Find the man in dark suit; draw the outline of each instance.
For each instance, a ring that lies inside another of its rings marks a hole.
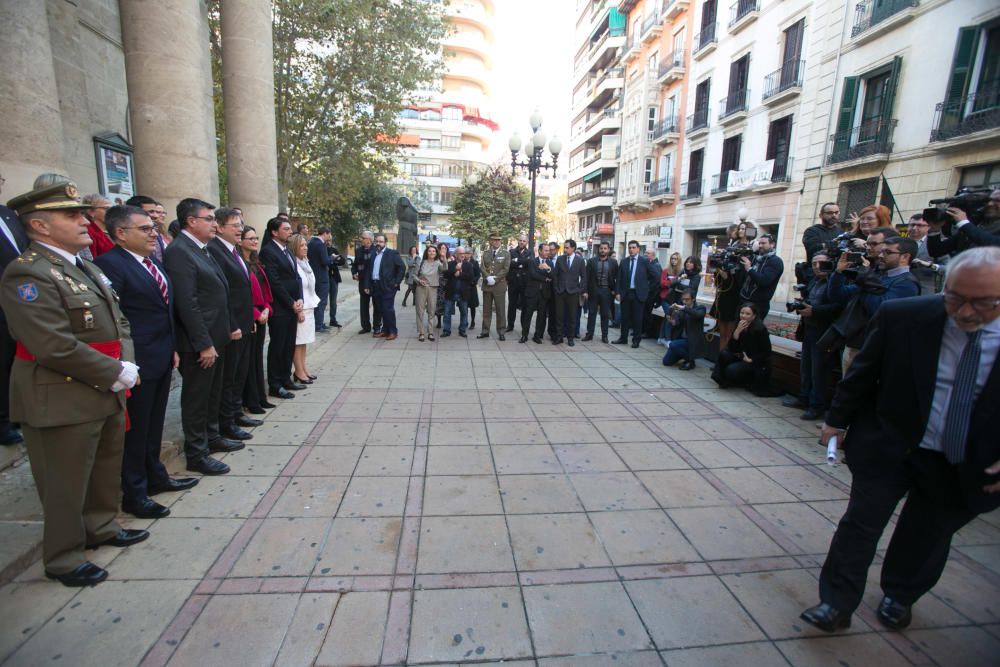
[[[535,334],[532,340],[537,344],[541,344],[544,336],[548,314],[548,305],[552,298],[552,263],[549,257],[549,246],[546,242],[538,245],[538,257],[532,259],[528,264],[524,295],[524,303],[521,314],[521,327],[522,333],[519,343],[527,343],[533,313],[537,313],[535,330]]]
[[[253,344],[254,322],[254,312],[249,270],[241,255],[238,245],[243,229],[242,216],[233,208],[219,208],[215,211],[217,235],[208,242],[209,253],[224,273],[229,287],[229,306],[230,328],[234,335],[227,345],[223,357],[223,390],[219,416],[220,431],[223,437],[240,441],[252,439],[252,435],[240,427],[247,426],[259,426],[264,422],[244,415],[242,411],[242,394],[250,368],[251,353],[249,347]]]
[[[231,328],[228,301],[228,283],[221,269],[208,253],[207,244],[216,234],[214,206],[201,200],[187,197],[177,204],[177,216],[180,232],[164,253],[164,264],[175,292],[175,310],[180,373],[183,377],[181,403],[187,469],[207,475],[220,475],[230,472],[229,466],[211,457],[209,452],[231,452],[244,448],[242,443],[223,438],[219,431],[218,419],[223,387],[223,371],[222,352],[237,332]]]
[[[608,343],[608,334],[614,298],[612,295],[616,292],[618,265],[617,261],[610,257],[610,245],[607,241],[599,244],[597,256],[589,259],[587,263],[587,291],[585,295],[588,306],[587,332],[583,339],[585,342],[593,339],[598,312],[600,314],[602,333],[602,343]]]
[[[458,330],[459,336],[466,337],[469,324],[468,315],[468,304],[478,279],[474,263],[468,259],[464,247],[458,246],[452,254],[453,259],[449,261],[445,278],[445,293],[446,301],[444,307],[442,338],[450,336],[452,329],[452,319],[457,305],[460,315]]]
[[[509,249],[510,259],[510,265],[508,273],[508,293],[507,297],[508,315],[508,323],[507,332],[514,331],[517,309],[525,310],[525,291],[527,287],[528,275],[528,270],[533,259],[531,250],[528,246],[528,235],[520,235],[517,246]]]
[[[620,300],[622,316],[620,337],[613,342],[617,344],[628,344],[628,332],[632,330],[632,348],[638,348],[643,334],[644,309],[647,300],[652,292],[659,289],[660,274],[639,251],[641,246],[634,240],[628,243],[629,257],[620,263],[615,297]]]
[[[398,337],[394,304],[395,298],[406,272],[405,264],[397,251],[387,248],[385,234],[375,234],[375,251],[367,265],[363,281],[363,290],[374,299],[382,320],[382,332],[376,332],[376,337],[394,340]]]
[[[130,426],[125,435],[121,480],[123,511],[140,518],[161,518],[169,515],[171,510],[151,499],[157,493],[187,489],[198,483],[196,478],[171,479],[160,459],[163,428],[173,369],[177,364],[173,310],[174,291],[163,266],[152,256],[157,243],[157,228],[145,210],[133,206],[114,206],[106,212],[105,223],[109,234],[117,246],[94,261],[109,279],[120,300],[119,304],[130,325],[140,380],[126,400]]]
[[[330,315],[330,327],[342,328],[337,319],[337,300],[340,286],[342,279],[340,272],[340,267],[344,265],[345,261],[337,248],[331,244],[327,249],[331,264],[329,270],[329,292],[328,296]]]
[[[1000,396],[1000,248],[969,249],[951,261],[943,295],[906,298],[884,302],[875,314],[863,346],[837,390],[821,434],[824,443],[834,436],[843,444],[853,478],[849,503],[836,531],[820,575],[820,604],[805,611],[801,618],[827,632],[848,626],[864,592],[867,573],[879,540],[900,499],[907,496],[883,562],[881,577],[883,597],[876,614],[881,622],[892,629],[905,629],[912,619],[911,606],[936,584],[947,562],[952,535],[979,514],[1000,507]]]
[[[563,243],[564,254],[557,259],[553,272],[553,287],[556,304],[557,336],[553,341],[554,346],[564,341],[562,335],[565,331],[568,346],[574,346],[574,333],[581,296],[586,292],[587,282],[586,263],[584,259],[576,255],[576,242],[572,239],[568,239]],[[569,328],[564,326],[569,322]]]
[[[303,317],[303,301],[302,284],[295,261],[287,247],[292,230],[289,222],[276,217],[268,221],[266,229],[266,238],[259,253],[260,260],[269,279],[273,297],[273,311],[268,320],[270,341],[267,354],[267,376],[269,395],[284,399],[294,398],[291,391],[304,389],[305,385],[292,382],[291,373],[297,325]]]
[[[307,243],[307,257],[314,274],[316,283],[315,289],[319,302],[314,311],[316,332],[322,332],[330,329],[325,324],[325,314],[327,301],[330,295],[332,260],[328,248],[333,236],[327,227],[320,227],[315,235]]]
[[[9,332],[6,318],[0,308],[0,445],[14,445],[23,442],[23,436],[11,424],[9,418],[9,382],[11,367],[13,363],[16,345]],[[20,220],[16,213],[8,207],[0,205],[0,276],[8,264],[19,256],[28,245],[28,240]],[[5,180],[0,176],[0,187]]]
[[[372,333],[377,334],[382,330],[382,320],[378,302],[373,300],[371,293],[365,291],[364,278],[375,253],[373,242],[374,236],[370,231],[364,231],[361,235],[360,243],[355,247],[355,258],[351,268],[353,279],[358,282],[360,297],[360,316],[362,327],[358,334]]]

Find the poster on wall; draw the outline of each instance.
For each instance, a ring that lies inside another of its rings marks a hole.
[[[99,136],[94,138],[97,164],[98,182],[100,193],[116,204],[122,203],[136,193],[132,148],[120,135],[112,134]]]

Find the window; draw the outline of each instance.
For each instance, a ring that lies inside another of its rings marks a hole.
[[[1000,187],[1000,162],[993,163],[964,168],[962,171],[959,185],[965,187],[988,187],[995,188]]]
[[[441,139],[437,138],[427,138],[421,137],[419,145],[421,149],[441,149]]]
[[[454,193],[455,192],[447,191],[441,193],[441,204],[449,206],[453,203]]]
[[[792,122],[792,116],[787,116],[770,123],[767,148],[765,159],[774,161],[772,176],[772,181],[781,181],[790,180],[789,159]]]
[[[653,157],[647,157],[644,161],[644,165],[643,182],[647,189],[649,184],[652,180],[653,170]]]
[[[658,52],[653,52],[649,57],[647,61],[647,73],[655,77],[658,73],[658,66],[659,56]]]
[[[689,163],[688,183],[687,192],[688,196],[695,196],[701,194],[702,182],[702,176],[704,156],[704,148],[690,152]]]
[[[664,123],[676,123],[676,96],[670,96],[672,97],[664,98],[662,105],[661,117]]]
[[[641,17],[637,17],[633,23],[632,32],[633,38],[631,44],[636,45],[638,42],[640,37],[642,21]]]
[[[441,147],[447,149],[461,149],[461,136],[457,135],[443,135],[441,139]]]
[[[851,181],[840,184],[837,198],[837,202],[845,218],[849,215],[875,203],[877,199],[877,194],[880,178],[873,178]]]
[[[443,109],[443,119],[453,121],[458,121],[462,120],[463,115],[461,107],[451,106],[445,106]]]
[[[658,163],[657,174],[658,180],[668,182],[671,180],[671,161],[672,156],[669,154],[664,154],[660,156]]]
[[[403,109],[399,114],[399,118],[404,119],[419,119],[419,114],[416,110],[410,109]]]
[[[691,129],[698,129],[702,127],[706,127],[708,123],[708,111],[711,79],[707,79],[697,85],[695,93],[695,107],[693,120]]]
[[[647,112],[647,132],[651,133],[655,131],[657,123],[658,115],[658,108],[655,106],[649,106]]]
[[[435,110],[422,110],[419,116],[421,120],[426,120],[437,121],[441,120],[441,113]]]
[[[932,141],[946,139],[1000,126],[1000,21],[990,25],[960,28],[944,102],[939,105]]]
[[[901,68],[901,58],[896,57],[891,64],[857,77],[845,77],[836,132],[833,138],[833,150],[829,158],[829,162],[838,162],[890,151],[891,145],[892,116],[895,92]]]
[[[702,36],[701,44],[706,43],[705,36],[710,35],[714,37],[715,24],[717,20],[717,0],[706,0],[703,5],[701,26]]]
[[[721,164],[718,187],[718,191],[725,191],[727,188],[729,173],[734,170],[739,170],[741,154],[742,135],[738,135],[724,139]]]
[[[725,107],[725,115],[729,115],[736,112],[746,110],[747,106],[747,87],[749,72],[749,61],[750,57],[748,53],[741,58],[731,63],[729,81],[728,95]]]

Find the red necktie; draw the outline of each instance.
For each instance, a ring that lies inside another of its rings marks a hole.
[[[165,302],[168,302],[168,294],[167,285],[164,279],[151,260],[148,257],[143,259],[143,262],[152,275],[158,286],[162,296]]]

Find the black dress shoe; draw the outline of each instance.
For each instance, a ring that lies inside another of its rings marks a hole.
[[[277,405],[271,403],[265,400],[261,402],[261,407],[265,409],[273,409],[277,407]]]
[[[543,339],[537,336],[532,338],[532,341],[537,344],[541,344],[543,343]]]
[[[305,379],[294,376],[294,382],[303,385],[309,385],[313,384],[313,380],[306,378]]]
[[[512,326],[508,326],[506,330],[507,333],[512,332],[514,331],[514,327]]]
[[[631,345],[632,348],[639,348],[640,346],[640,341],[638,340],[633,340],[632,344]]]
[[[452,332],[441,332],[440,337],[443,338],[450,337],[451,333]]]
[[[465,338],[467,338],[467,333],[463,332],[459,332],[459,336]]]
[[[338,328],[338,329],[342,328],[342,325],[338,322],[331,322],[329,326],[332,327]]]
[[[485,339],[490,337],[491,336],[487,333],[482,333],[478,335],[475,337],[478,339]]]
[[[790,396],[782,399],[782,406],[790,408],[796,408],[805,409],[808,407],[799,397],[795,396]]]
[[[527,342],[528,338],[527,336],[521,336],[519,340],[519,343],[523,344]]]
[[[359,335],[366,334],[371,332],[371,329],[369,328],[362,328],[358,333]]]
[[[22,443],[24,440],[22,433],[9,425],[0,432],[0,445],[10,446]]]
[[[552,344],[554,345],[558,345],[562,343],[563,342],[563,338],[561,337],[557,337],[552,340]]]
[[[568,340],[567,338],[567,345],[570,347],[576,346],[573,338],[569,338]]]
[[[191,477],[184,478],[170,478],[162,484],[151,486],[147,489],[147,495],[152,496],[166,492],[174,492],[188,489],[197,486],[199,479]]]
[[[628,340],[624,338],[618,338],[613,341],[614,345],[615,344],[621,345],[628,344]]]
[[[45,576],[50,579],[59,581],[64,585],[68,587],[79,587],[94,586],[105,580],[108,576],[108,571],[88,561],[80,565],[71,572],[63,574],[54,574],[46,571]]]
[[[266,414],[266,410],[261,407],[248,407],[244,409],[249,413],[252,414]]]
[[[87,545],[88,548],[96,548],[100,546],[127,547],[147,540],[150,534],[147,530],[139,529],[123,529],[119,530],[117,534],[95,545]]]
[[[210,452],[217,453],[224,453],[233,452],[241,450],[245,447],[244,443],[238,440],[229,439],[225,436],[214,442],[210,442],[208,447]]]
[[[506,341],[505,336],[503,333],[499,333],[501,334],[498,334],[498,340],[501,341]]]
[[[135,503],[129,503],[123,502],[122,507],[123,511],[138,518],[153,519],[163,518],[170,515],[170,509],[162,505],[147,497]]]
[[[602,343],[607,344],[609,343],[609,338],[606,336],[602,336],[601,341]]]
[[[207,476],[216,475],[222,475],[230,472],[230,467],[224,463],[208,456],[202,458],[194,461],[188,461],[186,467],[188,471],[199,472]]]
[[[838,629],[849,628],[851,624],[851,614],[843,613],[826,603],[820,603],[820,604],[806,610],[801,614],[800,618],[805,621],[825,632],[832,633]]]
[[[581,338],[582,342],[587,342],[592,341],[594,337],[592,333],[587,333]]]
[[[286,390],[291,391],[298,391],[306,389],[306,385],[295,382],[290,382],[284,385],[283,385]]]
[[[235,424],[242,427],[255,427],[260,426],[264,423],[263,420],[256,419],[248,417],[244,415],[238,415],[235,419]]]
[[[799,419],[806,421],[813,421],[821,419],[823,416],[823,412],[812,408],[809,408],[800,415]]]
[[[280,388],[270,390],[267,395],[282,399],[290,399],[294,398],[294,394],[289,391],[283,387],[278,387]]]
[[[877,611],[877,616],[880,622],[887,627],[896,630],[902,630],[909,626],[912,620],[912,616],[911,605],[906,605],[885,595],[882,600]]]
[[[239,441],[250,440],[253,436],[248,432],[235,426],[221,428],[220,433],[223,439],[224,440]],[[210,443],[210,448],[213,444],[215,443]]]
[[[696,365],[694,361],[685,361],[678,366],[679,370],[686,371],[694,369]]]

